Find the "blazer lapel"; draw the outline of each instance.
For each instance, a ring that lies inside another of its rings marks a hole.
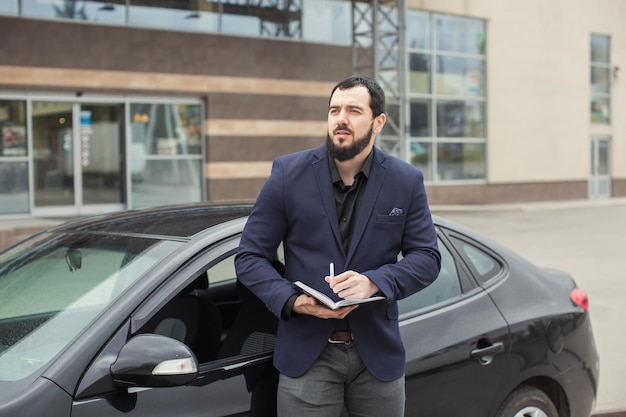
[[[342,242],[339,229],[337,214],[337,210],[332,187],[333,187],[328,164],[329,164],[325,151],[326,147],[324,146],[318,149],[317,155],[317,160],[312,163],[313,170],[317,181],[320,194],[320,199],[322,203],[334,237],[339,247],[342,248]]]
[[[371,169],[363,194],[355,228],[353,234],[349,251],[347,258],[347,264],[349,264],[351,258],[356,248],[359,244],[367,224],[371,221],[373,209],[378,196],[382,189],[386,174],[386,170],[381,157],[383,154],[374,148],[374,158]]]

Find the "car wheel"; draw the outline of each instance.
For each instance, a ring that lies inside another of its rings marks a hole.
[[[497,414],[497,417],[560,417],[554,405],[548,396],[542,391],[534,387],[528,386],[522,386],[514,391],[506,398]]]

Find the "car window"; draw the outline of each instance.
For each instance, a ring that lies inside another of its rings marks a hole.
[[[51,359],[65,348],[67,344],[85,329],[93,319],[115,300],[122,291],[138,279],[163,258],[164,254],[173,251],[180,243],[130,237],[85,236],[69,235],[44,235],[15,247],[0,256],[0,380],[13,381],[24,378],[45,366]]]
[[[476,244],[471,244],[468,240],[451,237],[451,240],[455,246],[463,256],[471,270],[473,274],[480,283],[485,283],[498,275],[503,267],[499,260],[481,248]]]
[[[264,353],[269,354],[273,351],[277,326],[277,319],[258,298],[236,280],[234,263],[235,253],[226,253],[223,259],[213,265],[204,272],[200,272],[197,277],[163,307],[140,329],[138,333],[155,333],[176,339],[186,344],[194,353],[201,364],[219,360],[238,360],[246,356]]]
[[[441,269],[439,274],[435,281],[427,287],[420,291],[404,299],[399,301],[399,310],[401,314],[420,309],[428,306],[433,305],[457,296],[461,294],[461,288],[458,271],[453,257],[447,247],[439,239],[438,243],[441,256]]]
[[[208,277],[209,285],[215,284],[223,281],[235,279],[236,273],[234,263],[235,254],[233,254],[208,269],[207,273]]]

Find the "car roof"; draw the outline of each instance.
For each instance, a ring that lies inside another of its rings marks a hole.
[[[198,203],[175,205],[167,205],[150,208],[131,210],[127,210],[79,218],[73,221],[68,221],[47,230],[54,232],[82,232],[114,234],[136,234],[187,239],[211,227],[236,219],[248,216],[252,208],[252,204],[246,203],[238,203],[220,204],[203,202]],[[435,225],[451,228],[469,235],[475,235],[474,231],[439,216],[432,215]]]
[[[211,227],[228,221],[247,216],[250,212],[252,206],[248,204],[240,204],[218,205],[210,203],[191,204],[163,206],[145,209],[121,211],[108,214],[87,217],[64,223],[48,230],[54,232],[92,232],[112,234],[136,234],[166,236],[182,238],[189,238]]]

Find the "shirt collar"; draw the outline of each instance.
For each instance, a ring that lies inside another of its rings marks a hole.
[[[364,173],[365,179],[369,177],[371,170],[373,158],[373,148],[368,155],[361,168],[357,175],[358,177],[359,173]],[[333,158],[329,156],[329,165],[331,176],[332,183],[335,183],[339,181],[342,181],[341,177],[338,172],[336,165],[334,162]]]

